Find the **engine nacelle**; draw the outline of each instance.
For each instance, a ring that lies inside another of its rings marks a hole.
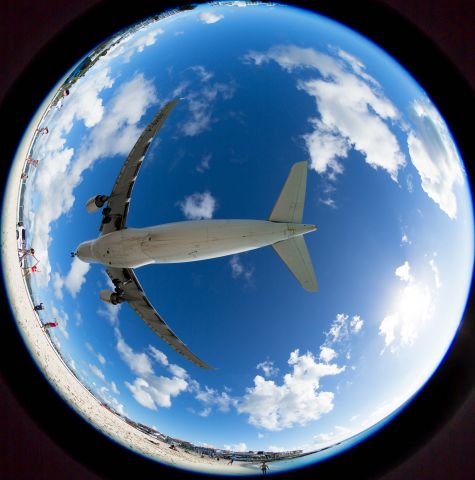
[[[113,305],[117,305],[123,302],[125,300],[116,293],[108,290],[101,290],[100,293],[100,298],[103,302],[108,303]]]
[[[89,213],[93,213],[97,212],[100,208],[102,208],[107,201],[109,197],[106,195],[96,195],[88,200],[86,203],[86,208],[88,212]]]

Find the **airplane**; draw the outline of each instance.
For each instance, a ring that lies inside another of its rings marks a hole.
[[[104,302],[116,305],[127,302],[152,330],[185,358],[202,368],[213,369],[189,350],[164,321],[147,298],[135,274],[133,269],[152,263],[177,263],[203,260],[235,254],[271,245],[306,291],[318,291],[317,283],[303,235],[316,229],[315,225],[301,224],[305,199],[307,171],[307,161],[295,163],[292,168],[268,220],[205,220],[183,221],[142,228],[127,228],[126,222],[133,187],[147,151],[152,141],[179,100],[175,99],[166,103],[147,126],[132,149],[119,173],[110,195],[96,195],[87,201],[86,208],[90,214],[103,208],[100,235],[97,239],[83,242],[72,255],[85,262],[102,264],[115,287],[115,291],[101,290],[100,297]]]

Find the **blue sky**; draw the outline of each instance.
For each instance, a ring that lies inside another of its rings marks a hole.
[[[28,187],[28,231],[43,268],[35,278],[36,297],[48,306],[43,318],[58,317],[61,327],[52,334],[80,376],[118,410],[167,434],[198,442],[237,449],[313,448],[342,439],[370,426],[398,407],[426,381],[444,354],[456,330],[465,304],[473,262],[473,214],[467,178],[450,135],[435,107],[413,79],[377,47],[343,27],[312,14],[286,7],[201,7],[152,24],[118,44],[73,86],[61,110],[52,110],[45,119],[50,135],[40,138],[32,152],[41,162]],[[126,156],[142,130],[164,102],[178,96],[183,98],[153,143],[134,189],[127,225],[137,227],[200,218],[267,218],[293,163],[307,159],[309,166],[304,222],[317,224],[318,231],[305,236],[321,290],[316,295],[303,291],[271,248],[208,261],[174,265],[150,265],[136,272],[153,305],[190,349],[218,370],[204,372],[183,359],[150,331],[128,306],[114,307],[101,303],[97,294],[109,284],[102,267],[88,265],[68,256],[80,242],[97,237],[100,217],[87,215],[84,204],[92,195],[109,193]]]

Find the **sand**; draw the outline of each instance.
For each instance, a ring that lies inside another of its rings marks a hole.
[[[16,225],[18,221],[20,177],[29,148],[35,135],[35,131],[54,96],[54,91],[39,109],[23,139],[12,166],[6,189],[2,218],[2,260],[6,286],[15,318],[25,341],[29,346],[31,354],[50,382],[65,400],[85,419],[105,434],[125,446],[137,452],[170,465],[205,473],[240,475],[257,473],[257,466],[239,462],[228,465],[226,460],[217,461],[207,457],[201,458],[199,454],[185,452],[179,448],[176,452],[170,449],[168,444],[148,435],[126,423],[122,418],[105,408],[101,404],[81,383],[61,359],[47,334],[41,327],[41,322],[33,306],[18,260],[16,234]]]

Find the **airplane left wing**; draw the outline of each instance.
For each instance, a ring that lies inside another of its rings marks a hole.
[[[101,235],[125,228],[132,190],[139,171],[146,153],[154,137],[163,125],[172,109],[175,107],[179,100],[175,99],[165,104],[162,109],[158,112],[143,132],[132,149],[121,170],[117,178],[111,193],[107,201],[107,206],[103,211],[103,216],[100,228]]]
[[[152,330],[179,353],[194,364],[202,368],[209,369],[214,369],[201,360],[189,350],[187,346],[183,343],[169,327],[150,303],[132,269],[128,268],[107,268],[106,270],[117,290],[121,292],[120,297],[127,302]]]

